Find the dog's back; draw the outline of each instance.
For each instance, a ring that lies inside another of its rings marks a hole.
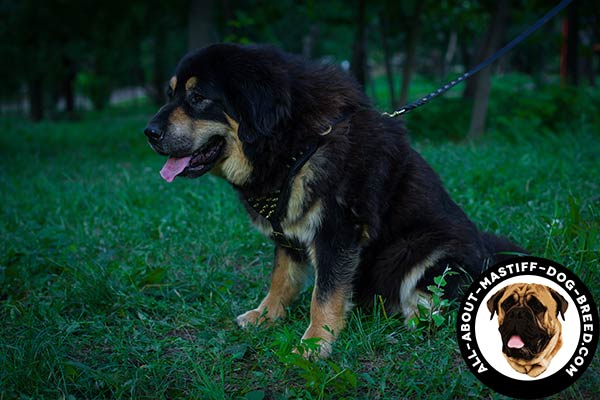
[[[426,286],[433,283],[433,278],[443,273],[448,266],[459,274],[449,278],[446,293],[451,296],[456,296],[462,283],[468,282],[489,266],[511,255],[506,253],[525,253],[522,249],[505,238],[480,231],[447,193],[439,177],[420,155],[409,146],[403,124],[370,112],[368,116],[360,116],[361,123],[353,126],[347,137],[358,150],[361,161],[350,162],[343,167],[349,184],[355,190],[342,196],[353,199],[358,223],[363,224],[368,234],[368,243],[364,248],[355,285],[355,297],[359,303],[370,304],[375,296],[382,295],[391,311],[402,311],[407,318],[414,314],[419,295],[427,292]],[[360,178],[360,184],[352,186],[353,173]],[[381,151],[364,151],[378,147]],[[378,134],[365,133],[369,130]]]

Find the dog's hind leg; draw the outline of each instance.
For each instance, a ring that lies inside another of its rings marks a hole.
[[[272,273],[271,284],[268,294],[261,302],[258,307],[238,316],[235,321],[242,327],[252,324],[259,324],[268,320],[272,320],[285,317],[286,309],[298,295],[306,280],[308,269],[305,261],[293,256],[288,251],[278,246],[275,251],[275,259],[274,268]]]

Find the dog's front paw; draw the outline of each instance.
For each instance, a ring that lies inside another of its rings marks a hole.
[[[266,307],[264,308],[259,308],[248,311],[236,317],[236,322],[240,327],[244,328],[250,325],[260,325],[274,320],[285,316],[285,310],[281,307],[274,307],[270,309]]]
[[[330,330],[322,328],[316,328],[311,325],[302,337],[300,346],[293,350],[293,353],[302,355],[306,359],[313,359],[317,358],[324,359],[329,357],[332,352],[332,346],[336,339],[334,335]]]
[[[262,323],[266,320],[266,312],[262,316],[263,312],[257,309],[253,309],[242,314],[236,317],[236,322],[241,328],[245,328],[251,325],[258,325]]]

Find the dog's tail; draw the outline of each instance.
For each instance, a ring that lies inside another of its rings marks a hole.
[[[503,260],[521,255],[527,255],[528,251],[513,243],[508,239],[502,236],[498,236],[487,232],[481,232],[481,239],[488,254],[488,265],[490,266]]]

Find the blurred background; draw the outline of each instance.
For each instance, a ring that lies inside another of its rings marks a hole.
[[[366,92],[381,109],[390,110],[415,99],[408,95],[423,95],[477,64],[533,23],[559,1],[474,1],[470,0],[416,1],[299,1],[215,0],[131,1],[1,0],[0,50],[1,58],[0,115],[24,115],[32,120],[74,118],[90,110],[101,110],[113,104],[162,104],[165,84],[180,57],[189,50],[220,41],[244,43],[273,43],[288,51],[313,59],[339,64],[363,84]],[[504,127],[522,115],[518,123],[533,130],[557,130],[576,117],[595,118],[600,105],[600,96],[595,88],[600,66],[600,7],[599,2],[578,0],[518,47],[492,66],[428,107],[427,111],[409,118],[409,126],[417,126],[425,134],[453,139],[481,136],[485,131],[486,111],[492,106],[494,118],[490,128]],[[437,127],[431,113],[446,121]],[[496,84],[490,79],[492,75],[506,77]],[[491,104],[487,101],[491,91],[496,96]]]
[[[165,160],[149,149],[142,130],[165,99],[165,89],[178,61],[187,51],[218,41],[273,44],[316,61],[337,64],[362,83],[365,91],[381,111],[390,111],[427,94],[478,64],[547,13],[559,0],[406,1],[374,0],[293,1],[223,0],[197,1],[0,0],[0,322],[0,399],[174,399],[269,399],[384,398],[500,399],[467,370],[456,349],[456,312],[424,314],[416,330],[407,330],[402,318],[388,318],[383,301],[372,310],[354,309],[331,359],[313,364],[289,356],[309,322],[310,289],[290,310],[289,320],[265,329],[239,330],[233,318],[257,304],[269,288],[274,244],[251,227],[232,187],[211,173],[197,180],[177,179],[169,185],[158,174]],[[595,295],[600,293],[600,96],[600,1],[575,0],[569,7],[491,67],[404,117],[414,146],[440,176],[450,195],[482,230],[507,236],[535,255],[557,260],[575,272]],[[576,384],[552,399],[597,399],[600,386],[600,356]]]

